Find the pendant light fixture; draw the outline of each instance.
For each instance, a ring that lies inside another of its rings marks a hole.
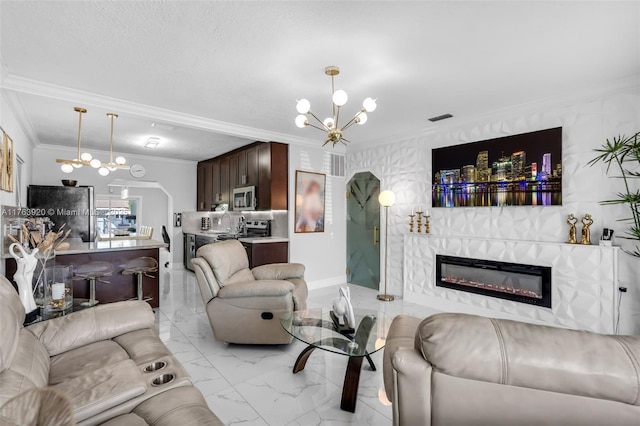
[[[126,159],[122,156],[116,157],[114,162],[113,153],[113,137],[114,119],[119,117],[114,113],[108,113],[106,114],[110,119],[110,152],[109,163],[104,164],[100,167],[98,171],[100,175],[104,176],[108,175],[110,171],[114,171],[118,169],[129,169],[130,167],[125,165]]]
[[[300,129],[309,126],[327,133],[327,138],[322,146],[332,142],[334,148],[337,143],[341,143],[345,144],[349,141],[343,137],[343,132],[349,127],[356,123],[361,125],[366,123],[367,119],[367,112],[373,112],[377,107],[376,100],[371,98],[366,98],[363,102],[362,109],[355,114],[344,126],[340,127],[339,123],[340,113],[340,108],[346,104],[348,99],[347,93],[343,90],[335,90],[334,77],[340,73],[340,69],[335,66],[329,66],[325,68],[325,74],[331,77],[332,109],[333,114],[322,121],[311,111],[310,102],[306,99],[298,99],[296,108],[299,114],[295,119],[295,123]],[[311,117],[317,121],[319,125],[310,124],[307,115]]]
[[[82,119],[82,115],[88,111],[85,108],[75,107],[74,111],[78,112],[79,116],[78,125],[77,152],[77,156],[74,160],[62,159],[56,159],[56,163],[62,163],[61,170],[65,173],[72,173],[74,168],[80,168],[85,165],[90,165],[91,167],[98,168],[101,166],[101,162],[97,159],[93,159],[91,154],[87,152],[81,153],[81,139]]]
[[[121,156],[116,157],[114,162],[113,155],[113,120],[119,116],[113,113],[106,113],[111,120],[110,135],[110,156],[109,163],[103,163],[99,160],[95,158],[88,152],[81,153],[81,143],[82,115],[88,111],[80,107],[75,107],[74,111],[79,112],[77,148],[77,156],[74,160],[64,159],[56,159],[56,162],[62,164],[61,169],[64,173],[72,173],[74,168],[80,168],[83,166],[89,166],[98,169],[98,173],[102,176],[107,176],[109,172],[118,169],[130,169],[125,165],[126,159]]]

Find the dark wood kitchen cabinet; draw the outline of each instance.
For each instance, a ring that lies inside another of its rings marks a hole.
[[[253,268],[261,265],[277,263],[288,263],[288,242],[254,243],[243,242],[242,244],[247,252],[249,263],[249,268]]]
[[[197,211],[209,211],[214,204],[224,203],[229,204],[229,209],[233,209],[232,203],[233,189],[243,186],[256,186],[257,210],[286,210],[288,206],[288,145],[274,142],[265,143],[257,142],[212,159],[199,162],[197,172]]]
[[[219,159],[220,165],[220,182],[221,194],[220,203],[231,204],[232,191],[230,191],[230,157],[222,157]]]
[[[257,210],[288,210],[288,145],[273,142],[257,146],[258,167]]]

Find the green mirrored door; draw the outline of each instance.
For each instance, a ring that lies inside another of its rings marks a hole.
[[[380,279],[380,206],[378,202],[378,197],[380,190],[380,181],[368,171],[354,175],[347,185],[347,275],[348,282],[378,290]]]

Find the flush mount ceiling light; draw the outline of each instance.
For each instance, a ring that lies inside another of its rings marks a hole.
[[[298,99],[296,108],[300,115],[296,116],[295,123],[300,129],[309,126],[327,133],[327,138],[322,146],[332,142],[334,148],[337,143],[344,143],[351,142],[343,137],[343,132],[349,127],[356,123],[361,125],[366,123],[367,119],[367,112],[374,112],[377,106],[375,99],[367,98],[363,101],[362,109],[358,112],[344,126],[340,127],[339,122],[340,108],[346,104],[348,99],[347,93],[343,90],[335,90],[334,77],[340,73],[339,67],[333,66],[325,67],[325,74],[331,77],[332,108],[333,114],[322,121],[311,111],[310,102],[306,99]],[[308,120],[308,115],[316,120],[320,125],[311,124]]]
[[[159,145],[160,141],[160,138],[158,137],[149,137],[145,143],[144,146],[146,148],[155,148]]]
[[[119,117],[114,113],[108,113],[106,114],[110,119],[110,154],[109,163],[104,164],[100,167],[98,171],[100,175],[104,176],[108,175],[110,171],[114,171],[118,169],[129,169],[130,167],[126,165],[126,159],[122,156],[116,157],[114,162],[113,153],[113,135],[114,119]]]
[[[77,156],[74,160],[62,159],[56,159],[56,163],[62,163],[61,170],[65,173],[72,173],[74,168],[79,168],[83,166],[91,166],[98,169],[101,165],[100,160],[93,159],[91,154],[87,152],[81,153],[81,139],[82,119],[82,115],[88,111],[85,108],[75,107],[74,111],[78,112],[79,116],[78,126],[77,149]]]

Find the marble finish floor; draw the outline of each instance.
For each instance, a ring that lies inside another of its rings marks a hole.
[[[193,273],[185,270],[173,270],[162,275],[160,310],[156,315],[161,339],[186,368],[195,384],[202,392],[212,411],[227,425],[354,425],[391,425],[391,406],[384,396],[382,373],[382,349],[372,356],[378,369],[374,372],[364,362],[360,382],[356,413],[345,412],[339,409],[347,357],[318,350],[311,355],[304,370],[294,375],[291,370],[299,353],[305,346],[296,340],[291,345],[261,346],[231,345],[216,341],[210,327]],[[403,313],[423,318],[436,312],[432,309],[400,300],[380,303],[376,298],[377,291],[350,284],[353,307],[376,310],[390,317]],[[337,286],[309,291],[308,308],[330,307],[338,292]]]

